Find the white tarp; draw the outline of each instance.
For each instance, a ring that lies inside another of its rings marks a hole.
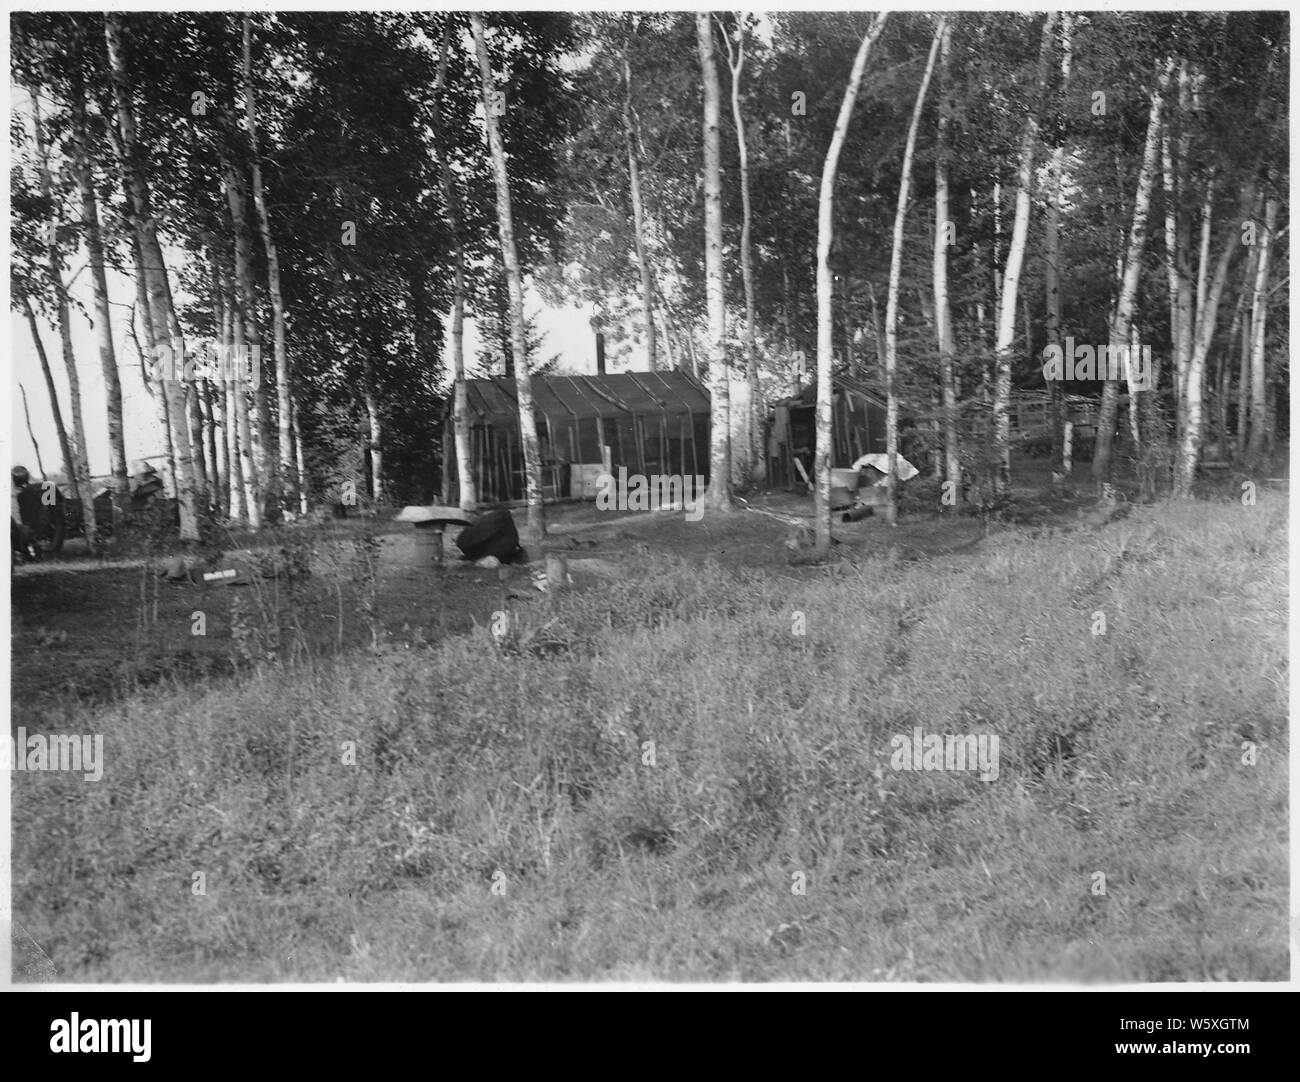
[[[434,504],[425,506],[413,505],[406,506],[394,517],[394,521],[417,523],[436,522],[468,525],[472,523],[473,517],[459,508],[445,505]]]
[[[883,487],[886,482],[889,470],[889,455],[880,453],[865,454],[854,462],[851,468],[858,471],[865,466],[870,466],[884,475],[876,484]],[[898,453],[895,458],[896,464],[896,475],[899,481],[907,481],[918,474],[918,469]]]

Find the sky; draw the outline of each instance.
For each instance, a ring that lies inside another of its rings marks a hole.
[[[34,437],[47,475],[62,473],[62,461],[48,395],[28,323],[23,315],[11,311],[10,370],[6,391],[11,397],[7,437],[10,464],[25,464],[35,477],[39,472]],[[109,295],[114,315],[113,336],[122,387],[127,461],[165,453],[165,438],[153,401],[145,389],[128,326],[135,289],[133,280],[109,270]],[[84,419],[92,476],[102,476],[110,471],[105,392],[96,339],[88,314],[93,311],[89,272],[80,273],[70,293],[83,309],[72,311],[73,343],[82,394]],[[590,328],[591,310],[574,307],[553,308],[544,304],[534,289],[527,289],[526,313],[535,317],[543,337],[539,357],[561,356],[561,370],[579,373],[595,372],[594,336]],[[57,327],[38,318],[39,329],[53,373],[66,423],[71,427],[70,400]],[[474,358],[479,342],[472,317],[466,317],[465,354],[468,361]],[[20,385],[25,390],[31,419],[31,436],[25,419]],[[447,352],[439,361],[445,372],[450,372],[450,357]],[[629,367],[646,367],[644,357],[634,358]],[[84,254],[71,265],[74,273],[84,262]]]

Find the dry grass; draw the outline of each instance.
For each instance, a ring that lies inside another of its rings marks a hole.
[[[965,562],[862,560],[801,577],[652,558],[634,579],[564,596],[511,601],[509,629],[497,636],[486,626],[425,648],[369,652],[129,698],[69,717],[63,732],[107,732],[105,780],[14,773],[14,911],[67,981],[564,979],[1088,981],[1281,980],[1287,976],[1286,504],[1266,498],[1257,508],[1214,504],[1157,506],[1096,532],[995,534]],[[928,732],[998,734],[1002,746],[999,778],[892,770],[892,735]]]

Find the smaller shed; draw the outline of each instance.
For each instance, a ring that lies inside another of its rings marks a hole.
[[[803,490],[804,483],[796,462],[801,464],[808,477],[812,477],[816,444],[816,425],[815,421],[816,383],[809,385],[793,396],[775,403],[769,418],[767,471],[769,487]],[[832,381],[832,438],[831,467],[847,469],[863,455],[886,452],[886,405],[883,399],[861,381],[845,376],[833,376]]]
[[[543,499],[595,498],[597,477],[606,469],[644,475],[708,476],[710,397],[703,384],[686,371],[671,370],[597,375],[553,375],[532,377],[531,384],[543,471]],[[507,502],[525,499],[526,491],[515,378],[509,376],[466,380],[472,464],[480,504]],[[459,503],[458,475],[452,417],[454,402],[449,399],[444,416],[443,503]]]

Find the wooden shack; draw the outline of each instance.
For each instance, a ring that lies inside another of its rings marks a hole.
[[[800,463],[808,477],[812,477],[816,442],[815,408],[817,386],[810,384],[793,396],[776,402],[769,414],[767,474],[769,487],[804,490],[805,483],[796,463]],[[847,468],[864,454],[886,452],[886,406],[884,400],[862,382],[846,376],[835,376],[832,380],[832,468]]]
[[[678,370],[592,375],[553,375],[533,377],[531,383],[542,463],[544,500],[594,499],[599,474],[625,467],[630,474],[709,477],[709,390],[691,374]],[[466,380],[473,476],[480,504],[518,501],[526,496],[516,385],[513,376]],[[459,503],[459,486],[452,418],[453,401],[449,398],[444,414],[443,503]]]

